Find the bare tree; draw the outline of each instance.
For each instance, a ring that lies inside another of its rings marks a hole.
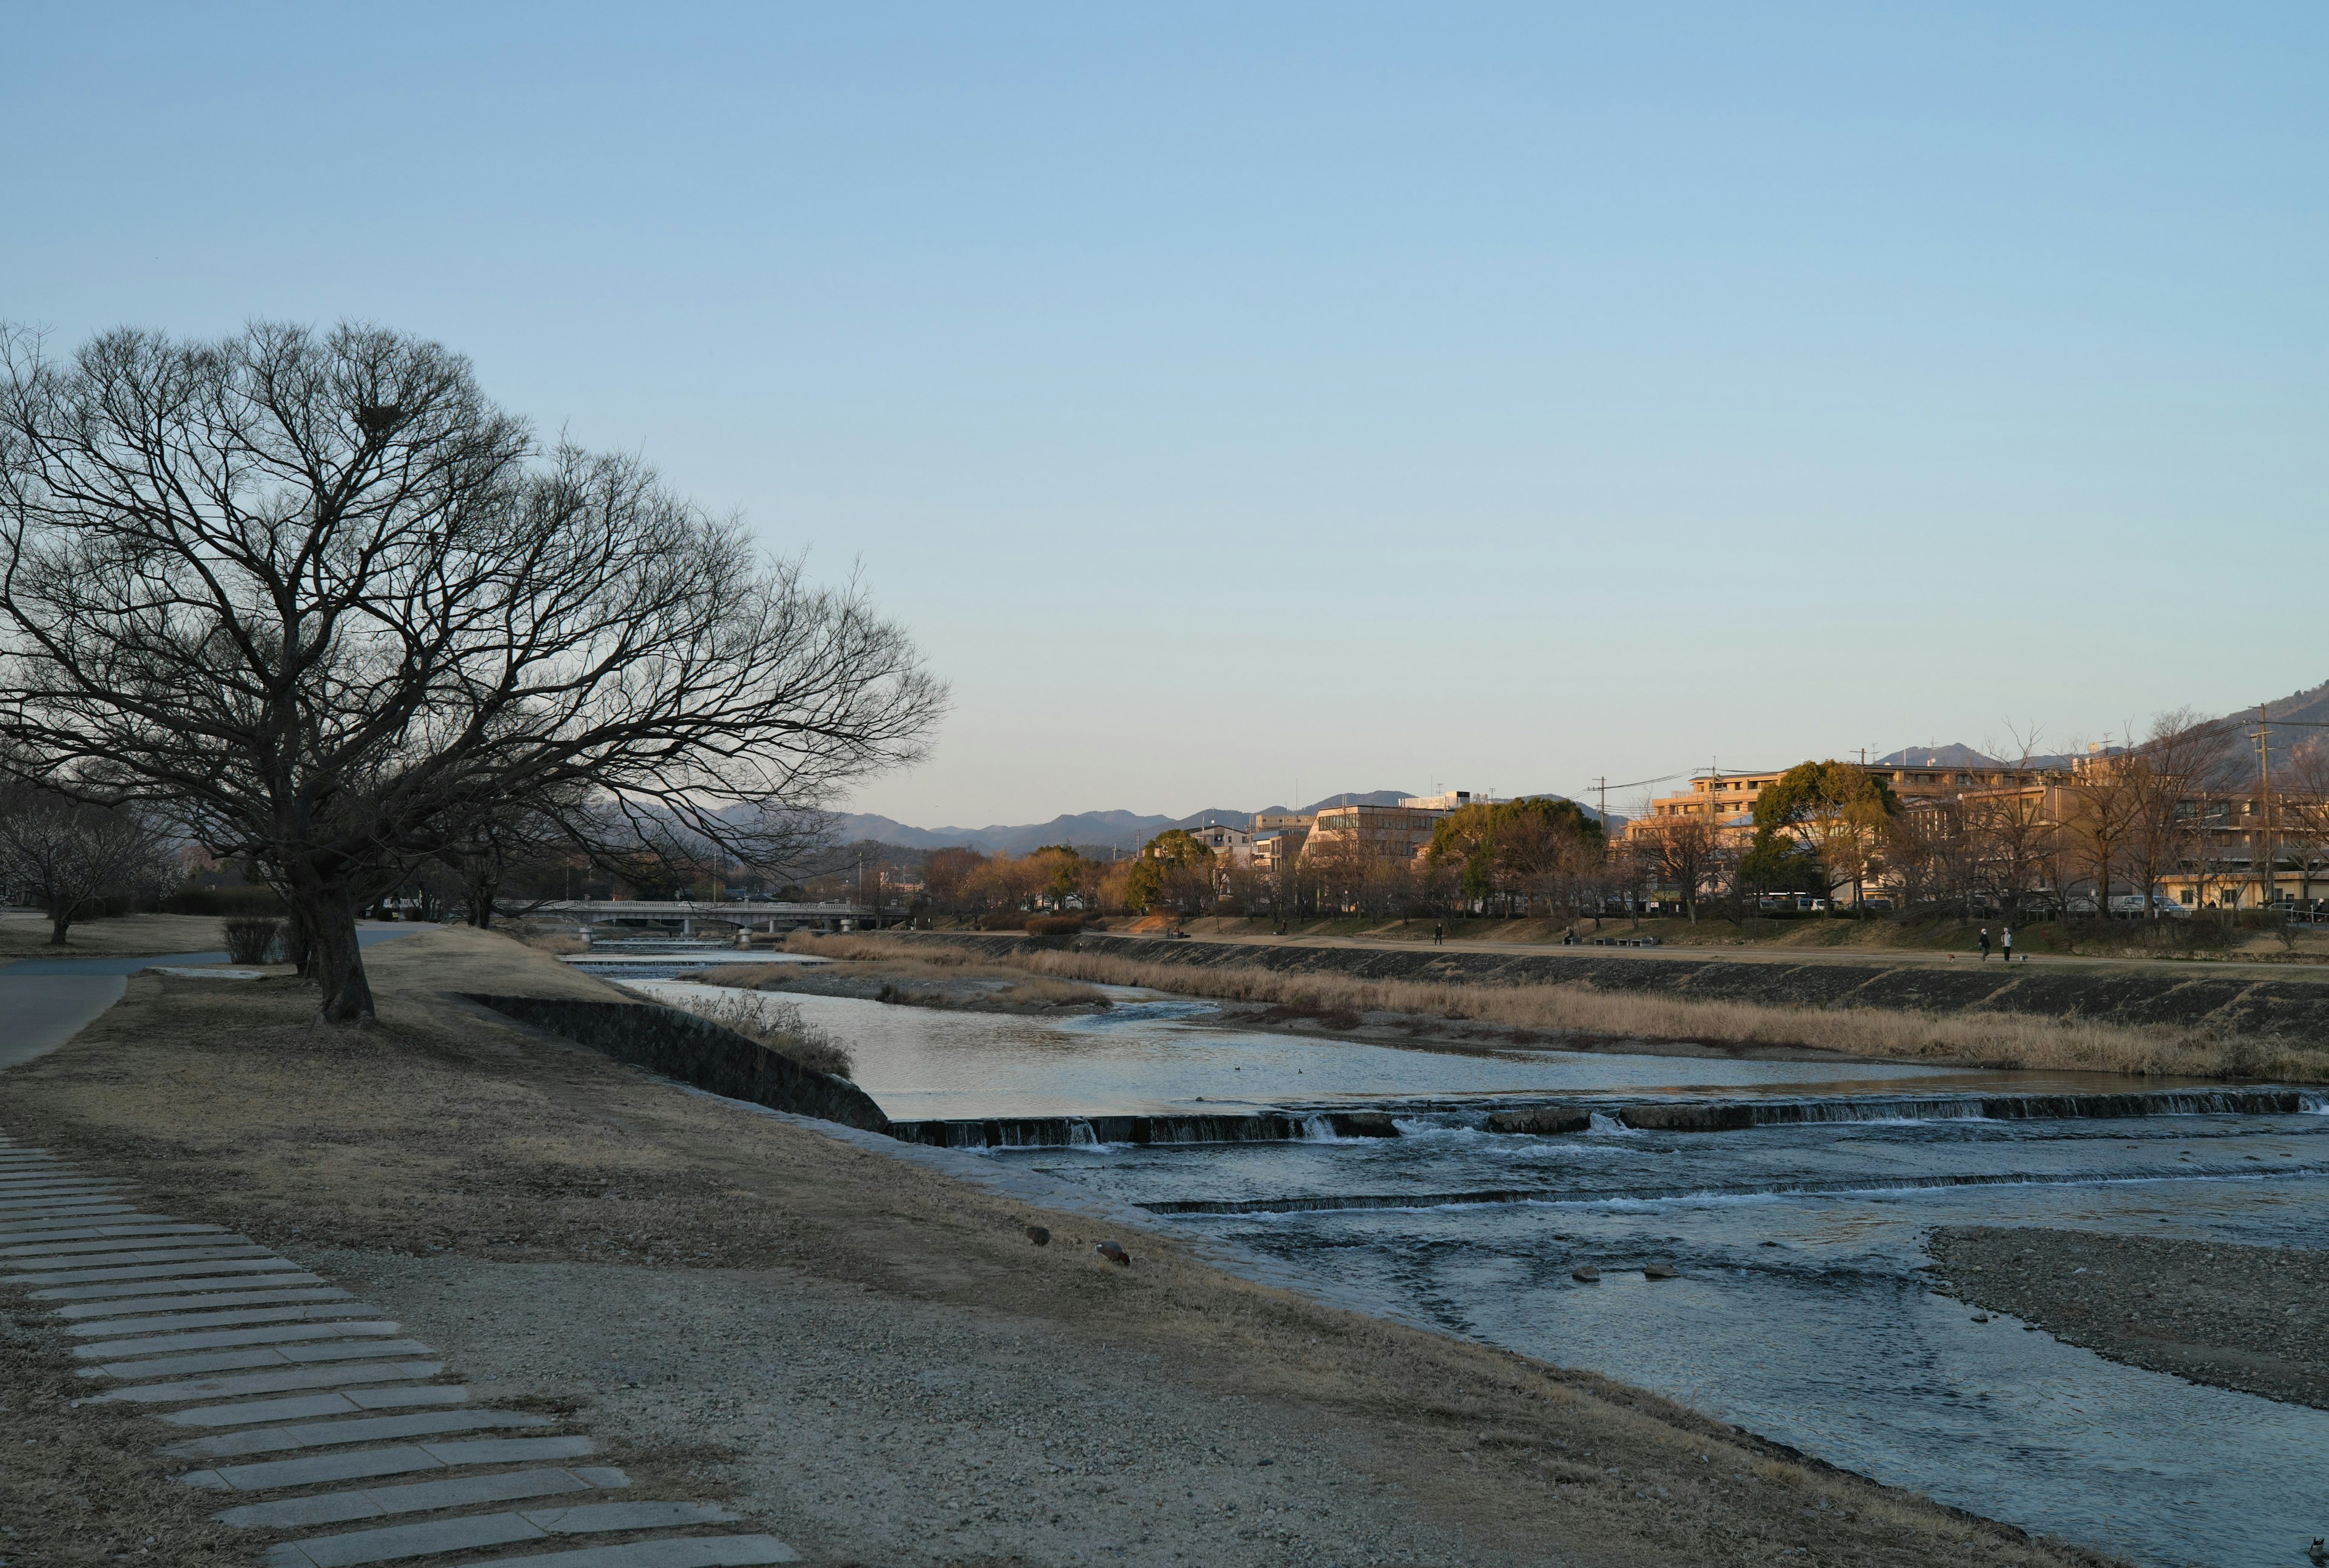
[[[171,813],[213,854],[250,857],[279,886],[311,941],[326,1021],[358,1020],[372,1011],[354,927],[360,904],[509,803],[589,799],[575,836],[665,832],[672,823],[746,858],[774,857],[797,832],[798,813],[841,782],[915,757],[945,698],[902,631],[873,613],[858,587],[812,588],[796,561],[762,562],[739,523],[706,517],[634,459],[538,448],[524,423],[486,401],[464,360],[437,345],[382,330],[257,325],[222,343],[180,343],[131,329],[103,335],[61,363],[22,332],[0,336],[0,736],[22,750],[24,774],[77,791],[118,790]]]
[[[2329,738],[2316,736],[2287,754],[2275,798],[2282,839],[2298,863],[2301,900],[2311,901],[2315,867],[2329,856]]]
[[[1700,815],[1653,818],[1644,824],[1637,837],[1643,853],[1648,857],[1655,881],[1679,890],[1688,919],[1695,924],[1699,901],[1715,862],[1716,835],[1711,820]]]
[[[130,811],[19,783],[0,793],[0,883],[42,908],[52,922],[51,945],[66,945],[70,925],[108,898],[124,894],[156,874],[162,857],[162,841],[152,827]]]
[[[2095,884],[2094,902],[2098,914],[2109,914],[2110,887],[2125,864],[2143,801],[2130,779],[2126,755],[2096,749],[2060,785],[2060,830],[2075,863],[2089,874]]]
[[[2161,878],[2182,864],[2204,829],[2199,808],[2230,751],[2232,736],[2229,726],[2183,709],[2156,716],[2143,741],[2131,748],[2120,771],[2128,800],[2127,864],[2140,883],[2145,913],[2155,921],[2162,914],[2152,895]]]

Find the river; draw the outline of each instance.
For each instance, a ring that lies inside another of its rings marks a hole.
[[[1975,1512],[2155,1564],[2295,1565],[2303,1543],[2329,1529],[2329,1414],[2119,1365],[1936,1292],[1921,1273],[1923,1236],[1940,1224],[2057,1226],[2268,1245],[2329,1246],[2329,1096],[2307,1092],[2298,1113],[1993,1120],[1973,1113],[1985,1091],[2115,1085],[1900,1063],[1839,1065],[1542,1051],[1455,1055],[1214,1026],[1201,1004],[1121,993],[1125,1004],[1099,1016],[1044,1020],[808,997],[787,997],[852,1047],[859,1082],[894,1118],[1063,1117],[1373,1105],[1391,1110],[1401,1136],[1224,1144],[1054,1146],[990,1152],[1172,1215],[1355,1299],[1458,1334],[1649,1387],[1851,1469]],[[1487,1133],[1480,1127],[1492,1105],[1547,1094],[1616,1107],[1656,1097],[1782,1098],[1830,1119],[1721,1132],[1638,1132],[1602,1114],[1584,1131],[1544,1138]],[[1640,1270],[1650,1261],[1674,1263],[1680,1278],[1650,1281]]]

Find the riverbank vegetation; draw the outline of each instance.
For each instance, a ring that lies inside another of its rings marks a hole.
[[[659,995],[655,1001],[680,1006],[687,1011],[764,1046],[807,1068],[843,1078],[853,1076],[853,1062],[846,1047],[828,1031],[804,1020],[797,1005],[776,998],[753,996],[735,989],[706,987],[700,995]]]
[[[859,960],[844,965],[735,964],[712,967],[693,977],[710,987],[761,992],[795,992],[865,999],[939,1009],[1028,1014],[1107,1008],[1112,1004],[1105,993],[1090,986],[1030,973],[1023,968],[986,961],[966,949],[936,943],[864,956],[846,949],[850,944],[883,939],[822,938],[798,931],[787,940],[789,952]]]
[[[1190,965],[1144,961],[1101,950],[1042,949],[1021,952],[1001,960],[1047,976],[1274,1006],[1305,1007],[1376,1019],[1464,1020],[1531,1033],[1754,1048],[1809,1048],[1867,1058],[1894,1058],[1994,1069],[2094,1072],[2145,1076],[2329,1082],[2329,1051],[2309,1044],[2158,1025],[2134,1026],[1997,1013],[1928,1014],[1857,1007],[1827,1008],[1681,998],[1598,990],[1587,983],[1506,984],[1371,979],[1328,974],[1279,972],[1256,965]],[[938,944],[926,939],[868,936],[817,940],[815,950],[827,957],[872,959],[925,954]]]

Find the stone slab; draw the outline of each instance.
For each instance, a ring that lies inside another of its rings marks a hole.
[[[237,1255],[246,1250],[259,1250],[256,1244],[240,1236],[201,1235],[180,1237],[163,1236],[75,1240],[0,1248],[0,1262],[12,1267],[29,1267],[55,1261],[86,1258],[120,1261],[165,1261],[174,1258],[199,1259],[211,1255]]]
[[[53,1216],[44,1220],[0,1223],[0,1245],[59,1239],[61,1231],[79,1233],[73,1239],[141,1233],[157,1233],[162,1226],[175,1231],[192,1231],[198,1227],[185,1225],[166,1215],[138,1214],[120,1214],[110,1211],[98,1214]],[[219,1227],[200,1227],[215,1231]]]
[[[541,1539],[546,1534],[513,1512],[438,1520],[319,1537],[271,1547],[265,1559],[271,1568],[356,1568],[363,1564]]]
[[[315,1365],[379,1355],[424,1355],[430,1353],[429,1347],[415,1340],[361,1340],[317,1346],[265,1346],[120,1362],[78,1369],[80,1376],[94,1378],[180,1377],[246,1369],[296,1366],[310,1368],[309,1375],[323,1375],[326,1369]]]
[[[630,1483],[626,1473],[618,1468],[606,1467],[574,1468],[572,1473],[593,1487],[606,1489],[627,1488]]]
[[[402,1327],[394,1321],[270,1324],[258,1327],[213,1329],[186,1334],[167,1334],[154,1337],[118,1339],[74,1346],[74,1355],[86,1359],[183,1353],[224,1346],[295,1344],[306,1341],[352,1341],[381,1339],[394,1336]],[[371,1354],[386,1347],[372,1344],[357,1344],[350,1353]]]
[[[350,1389],[324,1393],[274,1399],[254,1399],[161,1413],[158,1419],[177,1425],[212,1427],[300,1420],[359,1412],[465,1403],[471,1391],[462,1385],[431,1385],[417,1388]]]
[[[209,1283],[207,1279],[178,1277],[162,1280],[106,1284],[54,1287],[33,1291],[35,1301],[129,1301],[136,1298],[165,1296],[202,1288]],[[286,1273],[262,1272],[241,1279],[220,1279],[215,1288],[223,1290],[248,1288],[257,1290],[323,1284],[319,1277],[303,1270]],[[134,1305],[129,1309],[143,1309]]]
[[[172,1288],[184,1289],[184,1280],[205,1277],[298,1270],[297,1265],[258,1248],[244,1256],[213,1258],[183,1261],[135,1264],[114,1264],[86,1261],[74,1267],[14,1274],[10,1282],[31,1285],[166,1280],[175,1282]]]
[[[162,1216],[131,1216],[128,1221],[91,1226],[46,1227],[27,1234],[0,1229],[0,1249],[13,1251],[20,1246],[42,1246],[60,1242],[107,1240],[130,1240],[179,1236],[213,1236],[226,1233],[221,1226],[169,1221]]]
[[[316,1304],[346,1300],[352,1293],[335,1287],[285,1289],[262,1288],[255,1281],[252,1289],[239,1294],[217,1293],[168,1297],[146,1297],[74,1303],[52,1309],[52,1315],[65,1319],[88,1319],[134,1313],[183,1313],[201,1315],[210,1312],[297,1303]]]
[[[159,1419],[174,1425],[209,1428],[306,1420],[327,1416],[356,1413],[358,1407],[339,1393],[327,1393],[198,1407],[160,1414]]]
[[[552,1425],[551,1418],[523,1412],[495,1411],[447,1411],[390,1416],[373,1416],[225,1433],[171,1444],[161,1451],[173,1458],[217,1459],[454,1432]]]
[[[127,1199],[114,1194],[77,1191],[49,1195],[0,1198],[0,1223],[21,1223],[55,1211],[80,1208],[102,1204],[126,1206]]]
[[[0,1225],[22,1225],[42,1221],[87,1221],[127,1214],[133,1206],[122,1199],[78,1197],[67,1199],[50,1199],[0,1204]]]
[[[471,1476],[394,1487],[374,1488],[239,1506],[212,1516],[221,1523],[246,1528],[296,1528],[533,1498],[591,1489],[589,1484],[562,1469],[546,1469]]]
[[[459,1467],[535,1462],[587,1457],[595,1451],[595,1440],[587,1436],[571,1435],[537,1438],[467,1439],[306,1455],[292,1459],[262,1461],[191,1472],[179,1478],[184,1485],[251,1492]],[[587,1478],[591,1472],[577,1470]]]
[[[222,1308],[111,1321],[74,1322],[65,1331],[77,1336],[156,1334],[175,1334],[192,1330],[244,1325],[288,1323],[306,1319],[353,1318],[378,1318],[383,1316],[378,1308],[359,1302],[327,1300],[296,1306],[261,1306]],[[346,1292],[306,1292],[301,1294],[343,1295]]]
[[[797,1554],[776,1538],[763,1535],[665,1539],[492,1559],[492,1568],[746,1568],[799,1561]]]
[[[340,1391],[350,1385],[423,1379],[442,1374],[442,1364],[424,1361],[398,1361],[280,1367],[229,1376],[185,1379],[129,1385],[110,1390],[96,1397],[95,1403],[164,1403],[202,1399],[221,1399],[320,1388]]]

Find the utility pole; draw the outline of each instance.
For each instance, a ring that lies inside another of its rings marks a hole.
[[[2258,743],[2263,817],[2262,898],[2264,907],[2269,912],[2275,893],[2272,833],[2272,808],[2269,776],[2269,732],[2267,704],[2259,704]]]

